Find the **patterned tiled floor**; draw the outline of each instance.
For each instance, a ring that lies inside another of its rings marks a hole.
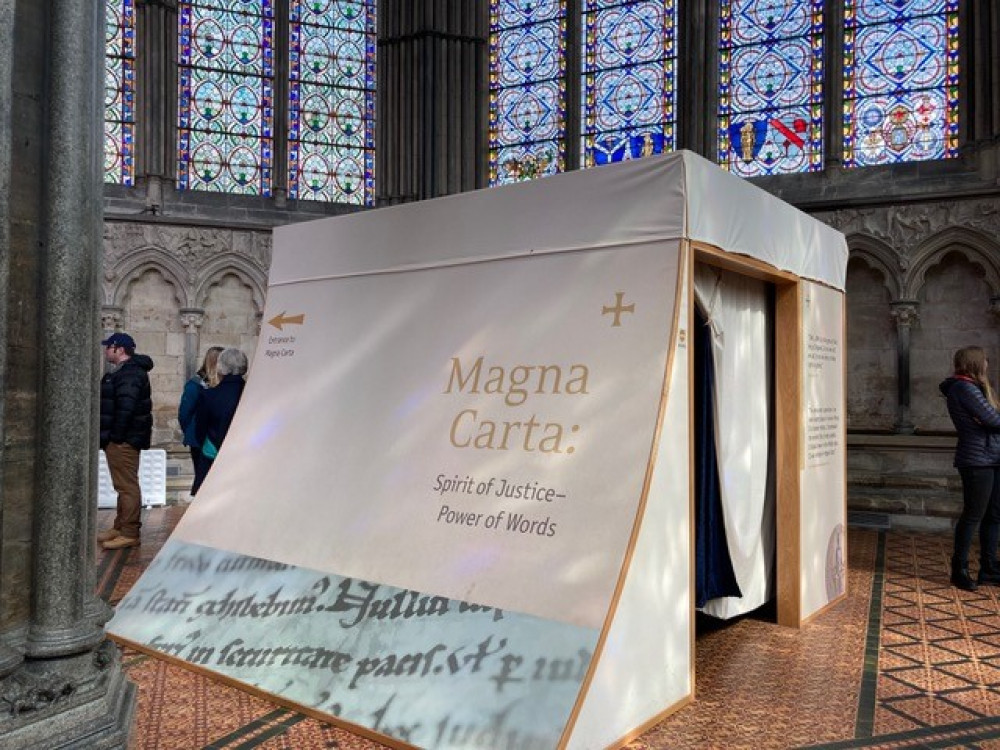
[[[696,647],[696,700],[629,744],[631,750],[808,748],[1000,748],[1000,588],[984,587],[971,594],[948,586],[949,535],[849,529],[849,596],[799,630],[778,627],[767,612],[723,624],[700,619]],[[210,677],[126,649],[123,656],[128,674],[140,687],[132,748],[142,750],[238,749],[289,750],[379,748],[383,745],[247,694]],[[122,597],[154,555],[184,511],[179,507],[145,510],[143,545],[137,549],[98,554],[99,591],[112,604]]]

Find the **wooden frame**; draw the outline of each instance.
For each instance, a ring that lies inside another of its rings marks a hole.
[[[712,266],[771,283],[775,289],[775,393],[780,394],[782,409],[775,408],[776,492],[776,588],[778,625],[800,627],[802,623],[800,570],[801,562],[800,510],[800,471],[803,464],[801,439],[802,377],[801,363],[802,351],[802,313],[800,281],[795,275],[780,271],[752,258],[726,253],[718,248],[702,243],[693,243],[695,262]]]

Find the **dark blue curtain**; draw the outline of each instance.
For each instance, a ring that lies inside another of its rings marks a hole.
[[[701,607],[709,600],[717,597],[742,595],[738,585],[729,555],[722,508],[714,426],[714,362],[711,345],[711,333],[706,324],[706,319],[696,305],[694,332],[694,419],[695,423],[694,446],[695,452],[696,606]]]

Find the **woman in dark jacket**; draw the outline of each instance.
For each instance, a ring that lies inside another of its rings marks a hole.
[[[951,580],[952,585],[971,592],[978,587],[969,574],[968,558],[974,533],[978,525],[980,541],[980,566],[977,583],[1000,585],[1000,567],[997,562],[997,547],[1000,540],[1000,413],[996,396],[987,378],[988,361],[981,347],[965,347],[954,354],[954,374],[940,384],[940,390],[946,396],[949,413],[958,435],[954,464],[961,476],[963,488],[963,510],[956,525]]]
[[[216,382],[216,364],[223,347],[213,346],[207,350],[201,367],[194,376],[188,380],[184,387],[178,410],[178,420],[183,433],[183,444],[189,448],[193,464],[194,478],[190,492],[190,496],[195,496],[210,466],[209,461],[202,456],[201,446],[196,437],[195,413],[201,393]]]
[[[240,349],[228,348],[220,352],[216,366],[216,373],[218,384],[201,392],[195,415],[195,425],[196,437],[204,457],[212,461],[223,443],[241,397],[245,384],[244,376],[248,367],[246,355]]]

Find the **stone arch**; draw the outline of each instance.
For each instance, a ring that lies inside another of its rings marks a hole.
[[[845,387],[847,429],[886,432],[892,431],[898,420],[897,350],[898,332],[892,313],[892,303],[900,299],[901,277],[898,260],[890,245],[867,234],[848,235],[849,263],[845,289],[849,290],[845,300],[847,357],[850,365],[847,370]]]
[[[121,306],[125,294],[130,284],[149,270],[154,270],[161,274],[172,288],[179,308],[189,307],[185,281],[189,276],[187,269],[174,257],[162,248],[146,246],[130,253],[124,260],[109,270],[107,277],[111,283],[105,285],[105,304],[113,306]]]
[[[918,247],[904,283],[905,299],[915,299],[925,283],[928,271],[940,263],[949,254],[958,253],[972,264],[982,269],[993,296],[1000,296],[1000,245],[985,235],[977,231],[963,227],[949,227],[927,239]]]
[[[896,257],[891,248],[888,244],[871,236],[862,234],[854,234],[847,237],[847,242],[849,250],[849,260],[859,259],[871,268],[881,273],[884,279],[885,286],[889,290],[891,299],[895,301],[900,299],[903,288]]]
[[[914,326],[911,336],[911,411],[913,424],[924,431],[948,431],[953,428],[946,412],[941,406],[938,386],[942,372],[948,371],[955,348],[974,342],[994,353],[1000,345],[1000,337],[995,324],[994,301],[1000,289],[1000,251],[994,241],[981,232],[961,226],[952,226],[935,233],[913,248],[913,260],[907,272],[904,294],[919,302],[919,325]]]
[[[257,315],[263,312],[266,294],[266,281],[258,267],[243,256],[227,253],[216,257],[200,269],[200,279],[193,293],[194,303],[193,307],[204,308],[209,291],[213,285],[226,275],[234,275],[250,288]]]

